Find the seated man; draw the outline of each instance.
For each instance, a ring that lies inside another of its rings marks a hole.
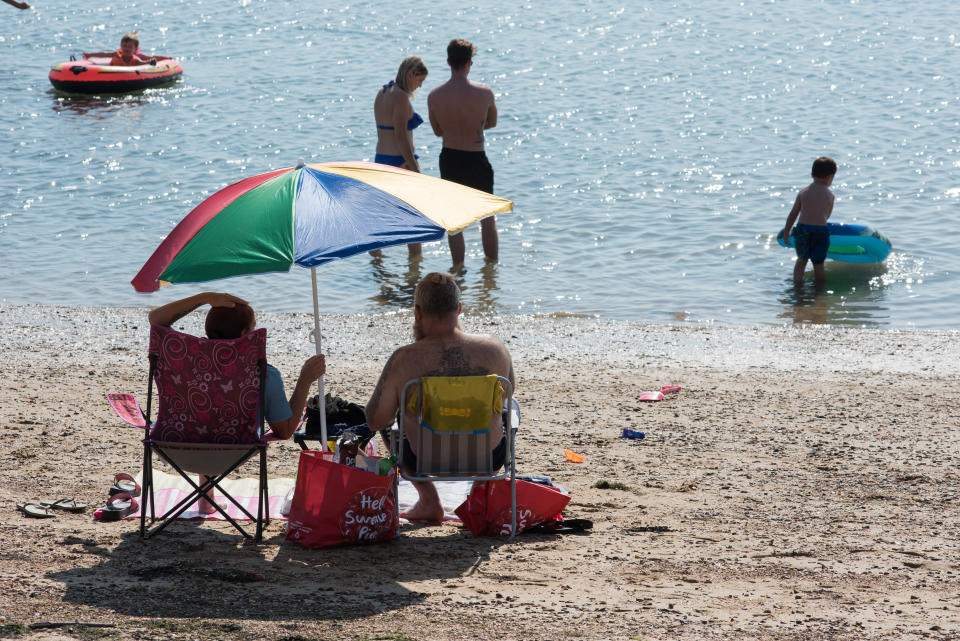
[[[413,326],[415,342],[397,349],[387,361],[371,398],[366,406],[367,423],[371,430],[384,430],[391,426],[400,408],[402,387],[410,379],[425,376],[465,376],[497,374],[515,383],[511,358],[505,346],[494,336],[464,333],[458,320],[461,313],[460,290],[450,274],[432,273],[422,279],[416,288]],[[411,520],[438,522],[442,520],[444,513],[436,488],[432,482],[415,482],[419,497],[416,504],[401,516]],[[491,420],[492,443],[498,443],[493,450],[494,467],[501,468],[507,455],[501,415],[495,414]],[[416,456],[408,441],[403,442],[405,462]],[[408,413],[407,417],[415,424],[416,418]]]
[[[210,305],[205,322],[205,331],[209,339],[234,339],[253,331],[256,327],[254,311],[245,300],[225,293],[206,292],[163,305],[151,311],[149,315],[149,323],[170,327],[178,320],[203,305]],[[281,375],[276,368],[267,364],[263,403],[264,419],[278,438],[285,439],[290,438],[297,427],[304,412],[310,388],[313,382],[325,374],[325,356],[317,354],[307,359],[303,365],[293,393],[287,401]],[[216,509],[202,498],[197,504],[202,513],[212,513]]]

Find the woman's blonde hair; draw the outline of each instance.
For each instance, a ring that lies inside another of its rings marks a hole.
[[[400,89],[409,93],[409,91],[406,86],[406,76],[411,71],[426,76],[428,72],[427,68],[421,57],[416,55],[412,55],[405,58],[401,63],[398,70],[395,83]]]

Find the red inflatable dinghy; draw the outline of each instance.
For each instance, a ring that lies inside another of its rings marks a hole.
[[[84,60],[73,60],[55,65],[50,71],[49,79],[55,89],[66,92],[89,94],[123,93],[171,84],[181,77],[183,70],[179,62],[168,57],[158,56],[151,58],[151,63],[134,66],[110,66],[112,54],[84,54]]]

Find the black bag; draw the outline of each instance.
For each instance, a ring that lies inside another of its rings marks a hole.
[[[325,408],[328,439],[334,439],[346,429],[362,425],[365,427],[366,422],[364,409],[358,405],[347,401],[338,396],[331,396],[328,392],[325,396]],[[310,436],[321,436],[321,419],[318,394],[307,399],[305,435]]]

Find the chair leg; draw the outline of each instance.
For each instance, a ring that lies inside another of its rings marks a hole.
[[[257,543],[261,543],[265,517],[268,524],[269,522],[269,501],[267,481],[266,454],[266,448],[260,448],[260,466],[259,464],[260,487],[258,499],[258,507],[256,531],[254,539]]]
[[[147,502],[150,503],[151,514],[153,514],[152,487],[152,471],[150,467],[150,463],[152,455],[151,448],[148,443],[144,443],[144,452],[141,497],[140,534],[141,538],[145,538]]]
[[[510,468],[511,500],[512,524],[511,534],[508,540],[512,540],[517,534],[517,507],[516,484],[515,442],[510,434],[509,439],[509,462]]]
[[[250,450],[220,475],[214,478],[208,477],[207,481],[198,485],[193,479],[192,475],[188,474],[165,453],[162,448],[157,447],[155,452],[166,462],[193,488],[193,492],[162,516],[163,523],[147,534],[145,538],[149,538],[158,533],[187,510],[190,506],[204,494],[217,487],[220,482],[251,457],[255,453],[255,449]],[[247,539],[254,538],[218,504],[213,504],[228,522],[232,525]],[[224,496],[228,499],[252,521],[254,517],[230,495],[224,492]]]

